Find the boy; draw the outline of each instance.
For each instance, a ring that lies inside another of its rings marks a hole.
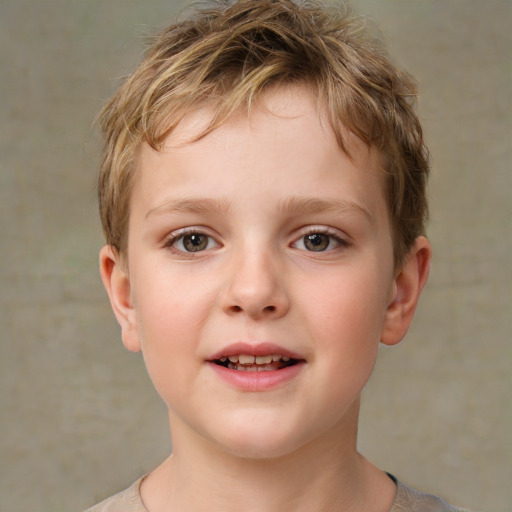
[[[166,461],[127,490],[90,509],[94,511],[332,511],[343,512],[456,511],[439,498],[414,491],[372,465],[355,450],[360,395],[373,370],[379,342],[392,346],[404,338],[428,274],[432,248],[423,234],[427,208],[425,194],[428,164],[421,128],[411,106],[415,91],[411,79],[391,65],[382,49],[345,13],[312,3],[297,4],[287,0],[243,0],[234,4],[220,3],[166,30],[155,40],[146,58],[106,107],[101,117],[106,142],[99,179],[100,211],[107,242],[100,255],[101,274],[128,350],[142,351],[150,377],[168,409],[174,451]]]

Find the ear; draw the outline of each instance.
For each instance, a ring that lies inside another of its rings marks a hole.
[[[430,244],[425,237],[420,236],[415,241],[401,269],[395,277],[392,296],[386,312],[384,325],[381,337],[381,342],[387,345],[394,345],[398,343],[404,338],[411,323],[422,290],[428,278],[432,253]]]
[[[137,352],[141,350],[141,346],[138,328],[136,313],[131,295],[131,288],[129,274],[123,261],[117,250],[113,246],[107,245],[100,250],[100,272],[102,280],[110,300],[113,311],[121,328],[123,344],[130,351]]]

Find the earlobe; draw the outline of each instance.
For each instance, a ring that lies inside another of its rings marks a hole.
[[[394,280],[392,297],[386,312],[384,325],[381,337],[381,342],[387,345],[394,345],[398,343],[404,338],[411,323],[422,290],[428,278],[432,253],[430,244],[425,237],[421,236],[416,239],[401,269]]]
[[[114,247],[107,245],[100,250],[100,272],[102,280],[110,300],[113,311],[121,328],[123,343],[128,350],[135,352],[141,351],[141,347],[138,329],[136,312],[132,301],[130,280],[128,272],[124,265],[118,252]]]

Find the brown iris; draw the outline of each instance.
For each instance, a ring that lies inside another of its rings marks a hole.
[[[189,252],[195,252],[205,250],[208,244],[208,238],[205,234],[196,233],[195,234],[191,234],[183,236],[183,245],[185,249]]]
[[[320,233],[312,233],[307,235],[303,237],[304,242],[304,246],[311,251],[322,251],[326,250],[329,245],[330,239],[328,235]]]

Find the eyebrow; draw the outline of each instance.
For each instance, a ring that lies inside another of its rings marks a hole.
[[[347,215],[355,212],[365,217],[369,222],[374,223],[375,219],[366,208],[356,202],[344,200],[302,197],[293,196],[279,202],[277,208],[279,212],[291,215],[295,215],[307,213],[319,213],[330,212],[341,215]],[[145,220],[150,216],[162,214],[185,213],[199,214],[210,213],[226,213],[230,207],[230,202],[226,199],[216,200],[209,198],[200,198],[188,199],[184,198],[167,200],[149,210],[145,216]]]
[[[293,196],[280,202],[278,206],[279,211],[290,214],[309,213],[333,213],[341,215],[347,215],[355,212],[363,216],[371,223],[375,222],[374,216],[364,207],[357,202],[335,199],[311,198]]]
[[[151,209],[145,214],[145,219],[153,215],[173,213],[194,213],[199,214],[216,212],[225,213],[229,208],[229,202],[226,200],[215,200],[208,198],[197,198],[193,199],[175,199],[163,201],[162,203]]]

